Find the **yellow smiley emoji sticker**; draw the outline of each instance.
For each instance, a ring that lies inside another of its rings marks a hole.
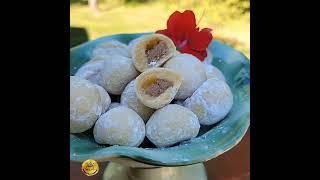
[[[99,169],[98,163],[94,160],[90,159],[87,160],[82,163],[82,172],[87,176],[92,176],[98,173]]]

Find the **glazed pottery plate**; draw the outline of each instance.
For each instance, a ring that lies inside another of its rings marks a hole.
[[[222,43],[214,40],[209,46],[209,50],[212,54],[212,64],[222,71],[234,95],[234,104],[229,114],[223,120],[216,124],[209,126],[202,126],[199,135],[195,138],[167,148],[155,148],[153,147],[143,148],[120,146],[105,146],[96,144],[90,131],[78,134],[70,134],[70,160],[75,161],[83,161],[89,159],[94,159],[98,161],[105,161],[111,158],[125,157],[147,164],[161,166],[174,166],[194,164],[206,161],[216,157],[229,150],[237,144],[242,139],[250,124],[250,61],[241,53]],[[70,72],[73,76],[77,70],[86,62],[90,59],[93,49],[99,44],[112,40],[117,40],[126,44],[144,34],[120,34],[118,35],[108,36],[91,41],[70,49]]]

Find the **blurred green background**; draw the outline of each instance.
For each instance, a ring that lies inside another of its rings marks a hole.
[[[229,45],[242,52],[250,59],[250,0],[70,0],[70,46],[72,47],[86,41],[95,39],[103,36],[115,34],[126,33],[154,32],[158,30],[166,28],[166,22],[169,16],[176,10],[181,12],[187,9],[193,10],[196,16],[198,27],[203,28],[208,27],[213,29],[213,35],[214,39],[219,40]]]

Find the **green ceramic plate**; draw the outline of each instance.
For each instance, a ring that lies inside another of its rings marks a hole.
[[[73,161],[83,161],[87,159],[94,159],[100,161],[104,161],[109,158],[120,157],[125,157],[148,164],[163,166],[172,166],[187,165],[206,161],[216,157],[229,150],[233,147],[242,139],[250,124],[250,62],[242,53],[238,52],[230,47],[214,40],[210,45],[209,48],[213,55],[213,59],[212,64],[219,68],[223,73],[234,95],[234,104],[231,111],[224,120],[214,125],[206,127],[202,127],[198,137],[180,144],[172,147],[159,149],[155,148],[142,148],[119,146],[102,146],[95,143],[92,136],[91,132],[76,134],[70,134],[70,159]],[[88,61],[92,51],[97,44],[112,40],[117,40],[126,44],[132,40],[143,34],[120,34],[101,38],[88,42],[74,48],[70,49],[70,71],[72,76],[81,65]]]

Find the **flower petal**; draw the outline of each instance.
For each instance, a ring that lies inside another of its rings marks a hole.
[[[204,29],[203,29],[199,32],[194,31],[190,36],[188,46],[192,49],[196,50],[197,51],[202,51],[206,50],[213,38],[211,33],[211,29],[207,28],[206,28]]]
[[[185,53],[190,54],[196,57],[201,61],[205,61],[204,60],[207,56],[207,52],[206,50],[202,51],[197,51],[190,48],[186,46],[187,47],[185,47],[179,51],[182,53]]]
[[[182,13],[178,12],[180,11],[175,11],[169,18],[167,22],[167,28],[170,34],[176,39],[182,42],[194,31],[195,31],[196,25],[196,21],[195,16],[193,12],[189,10],[187,10]]]
[[[211,29],[205,28],[200,31],[199,27],[196,27],[196,21],[194,13],[191,10],[187,10],[182,13],[176,10],[173,14],[171,14],[167,22],[167,29],[157,31],[156,33],[159,33],[168,36],[174,43],[177,48],[178,49],[183,52],[192,54],[201,60],[203,60],[207,55],[206,51],[212,39]]]
[[[172,34],[174,34],[176,30],[176,29],[179,25],[180,20],[182,17],[182,13],[178,12],[180,11],[175,11],[174,13],[170,15],[169,19],[167,21],[167,30]]]
[[[168,37],[172,40],[176,47],[179,47],[181,43],[181,41],[176,39],[176,38],[171,35],[167,29],[163,29],[165,30],[160,30],[156,31],[156,33],[164,35]]]
[[[181,22],[183,26],[187,32],[191,32],[195,30],[196,28],[196,21],[195,16],[193,12],[194,11],[188,10],[187,10],[182,13],[182,22]]]

